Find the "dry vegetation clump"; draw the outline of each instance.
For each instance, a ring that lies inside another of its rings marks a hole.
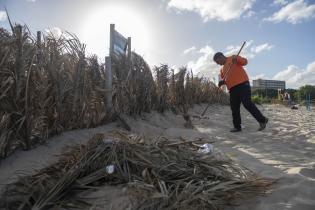
[[[219,91],[216,85],[208,79],[201,77],[194,77],[192,71],[189,72],[186,67],[180,68],[178,72],[175,74],[173,69],[171,69],[166,65],[162,65],[159,67],[155,67],[154,69],[156,76],[157,93],[158,101],[157,106],[157,110],[162,111],[166,109],[171,109],[176,112],[186,113],[190,107],[191,107],[195,104],[208,103],[217,103],[227,105],[229,102],[228,96],[224,91]]]
[[[127,187],[132,204],[132,209],[175,209],[219,209],[232,204],[238,199],[265,193],[269,190],[273,181],[257,177],[254,173],[223,156],[212,154],[202,154],[197,151],[206,140],[192,140],[174,143],[165,138],[160,138],[152,142],[140,136],[118,130],[105,134],[97,134],[85,145],[79,145],[69,148],[62,154],[57,162],[41,170],[34,175],[21,177],[18,181],[7,186],[3,196],[0,201],[0,207],[8,210],[25,209],[72,209],[77,208],[86,209],[91,207],[88,201],[79,194],[93,191],[109,185]]]
[[[2,158],[8,155],[17,148],[29,149],[33,146],[50,136],[61,132],[65,130],[87,127],[92,127],[101,124],[107,117],[104,104],[105,99],[104,94],[104,70],[95,56],[85,57],[85,46],[79,42],[75,35],[67,33],[57,38],[51,34],[47,34],[42,42],[37,42],[31,35],[26,26],[14,25],[11,34],[4,29],[0,29],[0,87],[1,91],[0,98],[0,157]]]
[[[151,70],[149,66],[142,57],[137,54],[133,51],[131,58],[131,63],[126,56],[116,57],[112,60],[113,66],[113,104],[115,112],[120,113],[124,113],[132,115],[140,114],[142,112],[149,112],[154,108],[154,104],[156,99],[156,85],[152,75]]]

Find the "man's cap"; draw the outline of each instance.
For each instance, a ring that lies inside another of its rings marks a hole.
[[[218,52],[214,54],[216,55],[213,56],[213,59],[214,61],[221,56],[225,56],[224,55],[222,52]]]

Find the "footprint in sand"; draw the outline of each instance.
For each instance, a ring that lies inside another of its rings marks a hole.
[[[300,170],[300,174],[306,177],[310,178],[315,179],[315,168],[304,168]]]

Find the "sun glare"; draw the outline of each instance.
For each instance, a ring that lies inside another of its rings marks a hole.
[[[120,7],[122,6],[107,6],[102,8],[98,8],[86,15],[86,19],[83,23],[82,27],[79,34],[82,41],[87,44],[87,52],[96,54],[103,58],[109,51],[109,42],[110,24],[114,23],[117,31],[118,31],[127,38],[127,37],[131,37],[132,41],[132,50],[134,50],[141,55],[144,55],[148,50],[150,46],[150,30],[147,26],[146,19],[139,14],[135,11],[130,8]]]

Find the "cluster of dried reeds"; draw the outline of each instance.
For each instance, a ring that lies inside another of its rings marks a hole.
[[[169,68],[167,65],[155,66],[153,70],[155,78],[153,76],[150,68],[143,58],[135,53],[133,52],[131,62],[125,57],[116,57],[113,61],[113,80],[114,82],[113,101],[116,112],[123,112],[129,114],[138,114],[142,112],[147,112],[153,109],[163,112],[164,110],[171,109],[176,112],[186,113],[189,107],[191,107],[195,104],[206,103],[213,103],[228,104],[228,95],[222,91],[218,91],[217,85],[205,78],[194,77],[192,71],[188,72],[187,67],[181,67],[176,75],[173,69]]]
[[[142,57],[137,54],[133,52],[131,58],[131,62],[127,57],[123,56],[119,57],[115,57],[112,59],[113,81],[113,105],[116,113],[125,113],[133,115],[135,114],[139,114],[142,112],[148,112],[153,109],[156,97],[156,89],[155,82],[152,75],[151,70],[149,66]]]
[[[0,98],[0,159],[6,156],[17,147],[21,147],[25,149],[30,149],[33,145],[54,134],[70,129],[95,126],[100,124],[106,117],[104,102],[104,81],[103,70],[95,56],[89,57],[85,57],[85,46],[79,42],[75,36],[69,33],[57,38],[50,34],[45,36],[43,41],[34,39],[31,35],[27,28],[19,25],[12,26],[12,34],[3,29],[0,29],[0,86],[1,91]]]
[[[200,140],[177,142],[172,142],[164,138],[157,139],[151,143],[140,136],[117,130],[107,134],[97,134],[85,145],[79,145],[68,149],[55,164],[45,168],[33,175],[22,177],[15,183],[8,186],[0,202],[4,209],[46,209],[55,207],[59,209],[66,208],[87,208],[88,202],[81,197],[80,193],[99,189],[107,185],[128,185],[128,193],[134,202],[132,209],[219,209],[244,196],[251,196],[267,192],[273,181],[259,178],[247,169],[240,166],[225,157],[220,158],[212,154],[201,154],[197,152],[204,140]],[[109,165],[112,169],[108,169]]]
[[[214,103],[227,104],[229,103],[228,96],[226,93],[218,89],[216,85],[208,79],[204,78],[194,77],[192,70],[189,72],[185,66],[179,69],[178,73],[175,74],[173,69],[170,69],[167,65],[163,65],[154,69],[156,75],[157,95],[158,99],[156,105],[158,110],[162,111],[166,109],[178,110],[181,112],[186,113],[189,107],[191,107],[195,104],[206,103]]]
[[[216,102],[227,103],[227,96],[223,92],[218,93],[214,84],[205,79],[195,77],[183,67],[176,75],[166,64],[155,68],[156,77],[154,78],[150,68],[141,56],[133,52],[131,60],[124,57],[112,59],[113,79],[113,101],[114,113],[108,113],[106,109],[105,86],[106,77],[104,65],[99,63],[96,56],[86,57],[85,52],[85,45],[80,43],[75,35],[66,33],[59,37],[55,37],[51,34],[34,38],[26,26],[16,25],[11,25],[12,33],[0,28],[0,152],[0,159],[5,157],[17,148],[29,149],[41,142],[48,137],[66,130],[96,126],[112,119],[118,113],[137,114],[155,109],[161,111],[168,109],[178,110],[185,113],[190,105],[197,103]]]

